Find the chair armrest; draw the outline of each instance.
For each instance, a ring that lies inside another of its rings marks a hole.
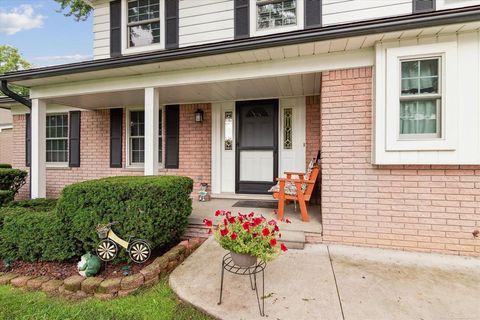
[[[307,173],[301,172],[291,172],[285,171],[284,174],[289,175],[304,175]]]
[[[276,181],[281,182],[285,182],[300,183],[313,184],[315,183],[312,181],[304,180],[300,179],[296,179],[280,178],[276,178]]]

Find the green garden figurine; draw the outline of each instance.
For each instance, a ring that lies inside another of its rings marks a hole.
[[[80,261],[77,266],[78,266],[78,268],[79,274],[85,277],[91,277],[96,275],[100,269],[101,262],[97,255],[92,255],[91,253],[87,253],[82,256]]]

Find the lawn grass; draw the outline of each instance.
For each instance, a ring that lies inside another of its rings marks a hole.
[[[166,279],[162,279],[158,285],[131,296],[107,301],[101,301],[94,298],[79,302],[71,302],[58,298],[49,297],[42,292],[27,292],[8,286],[0,286],[0,319],[33,319],[37,320],[44,319],[76,319],[101,320],[110,319],[118,320],[155,319],[159,320],[168,319],[191,320],[213,319],[190,306],[183,304],[169,287]]]

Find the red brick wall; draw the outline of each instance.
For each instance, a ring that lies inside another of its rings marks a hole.
[[[13,130],[9,129],[7,130],[0,131],[0,163],[4,163],[11,164],[13,159]]]
[[[320,96],[307,96],[306,99],[306,163],[308,164],[312,158],[316,158],[317,154],[320,149],[321,131],[321,124],[320,101]]]
[[[110,118],[108,110],[99,110],[97,111],[83,111],[81,117],[81,166],[77,168],[47,168],[47,197],[57,197],[64,186],[76,182],[110,176],[127,175],[143,175],[143,169],[125,167],[125,154],[126,136],[125,125],[123,135],[123,168],[109,168],[109,144]],[[180,146],[179,169],[159,169],[159,175],[182,175],[188,176],[195,180],[194,192],[198,191],[200,182],[206,182],[210,184],[211,148],[211,108],[209,104],[180,106]],[[15,167],[29,170],[25,166],[25,115],[16,115],[13,120],[14,126],[14,140],[17,147],[14,149],[13,162]],[[194,112],[197,108],[204,109],[204,122],[197,124],[194,120]],[[28,183],[20,192],[19,197],[24,198],[28,197]]]
[[[323,241],[347,244],[444,253],[480,256],[480,238],[473,239],[472,232],[480,227],[480,167],[452,166],[377,166],[371,165],[372,125],[372,68],[358,68],[324,73],[322,87],[322,209],[324,234]]]

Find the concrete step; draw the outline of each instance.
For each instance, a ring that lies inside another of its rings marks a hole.
[[[294,249],[303,250],[305,245],[306,240],[305,237],[305,233],[302,231],[298,231],[285,230],[281,231],[281,236],[280,242],[284,243],[287,248],[290,249]]]

